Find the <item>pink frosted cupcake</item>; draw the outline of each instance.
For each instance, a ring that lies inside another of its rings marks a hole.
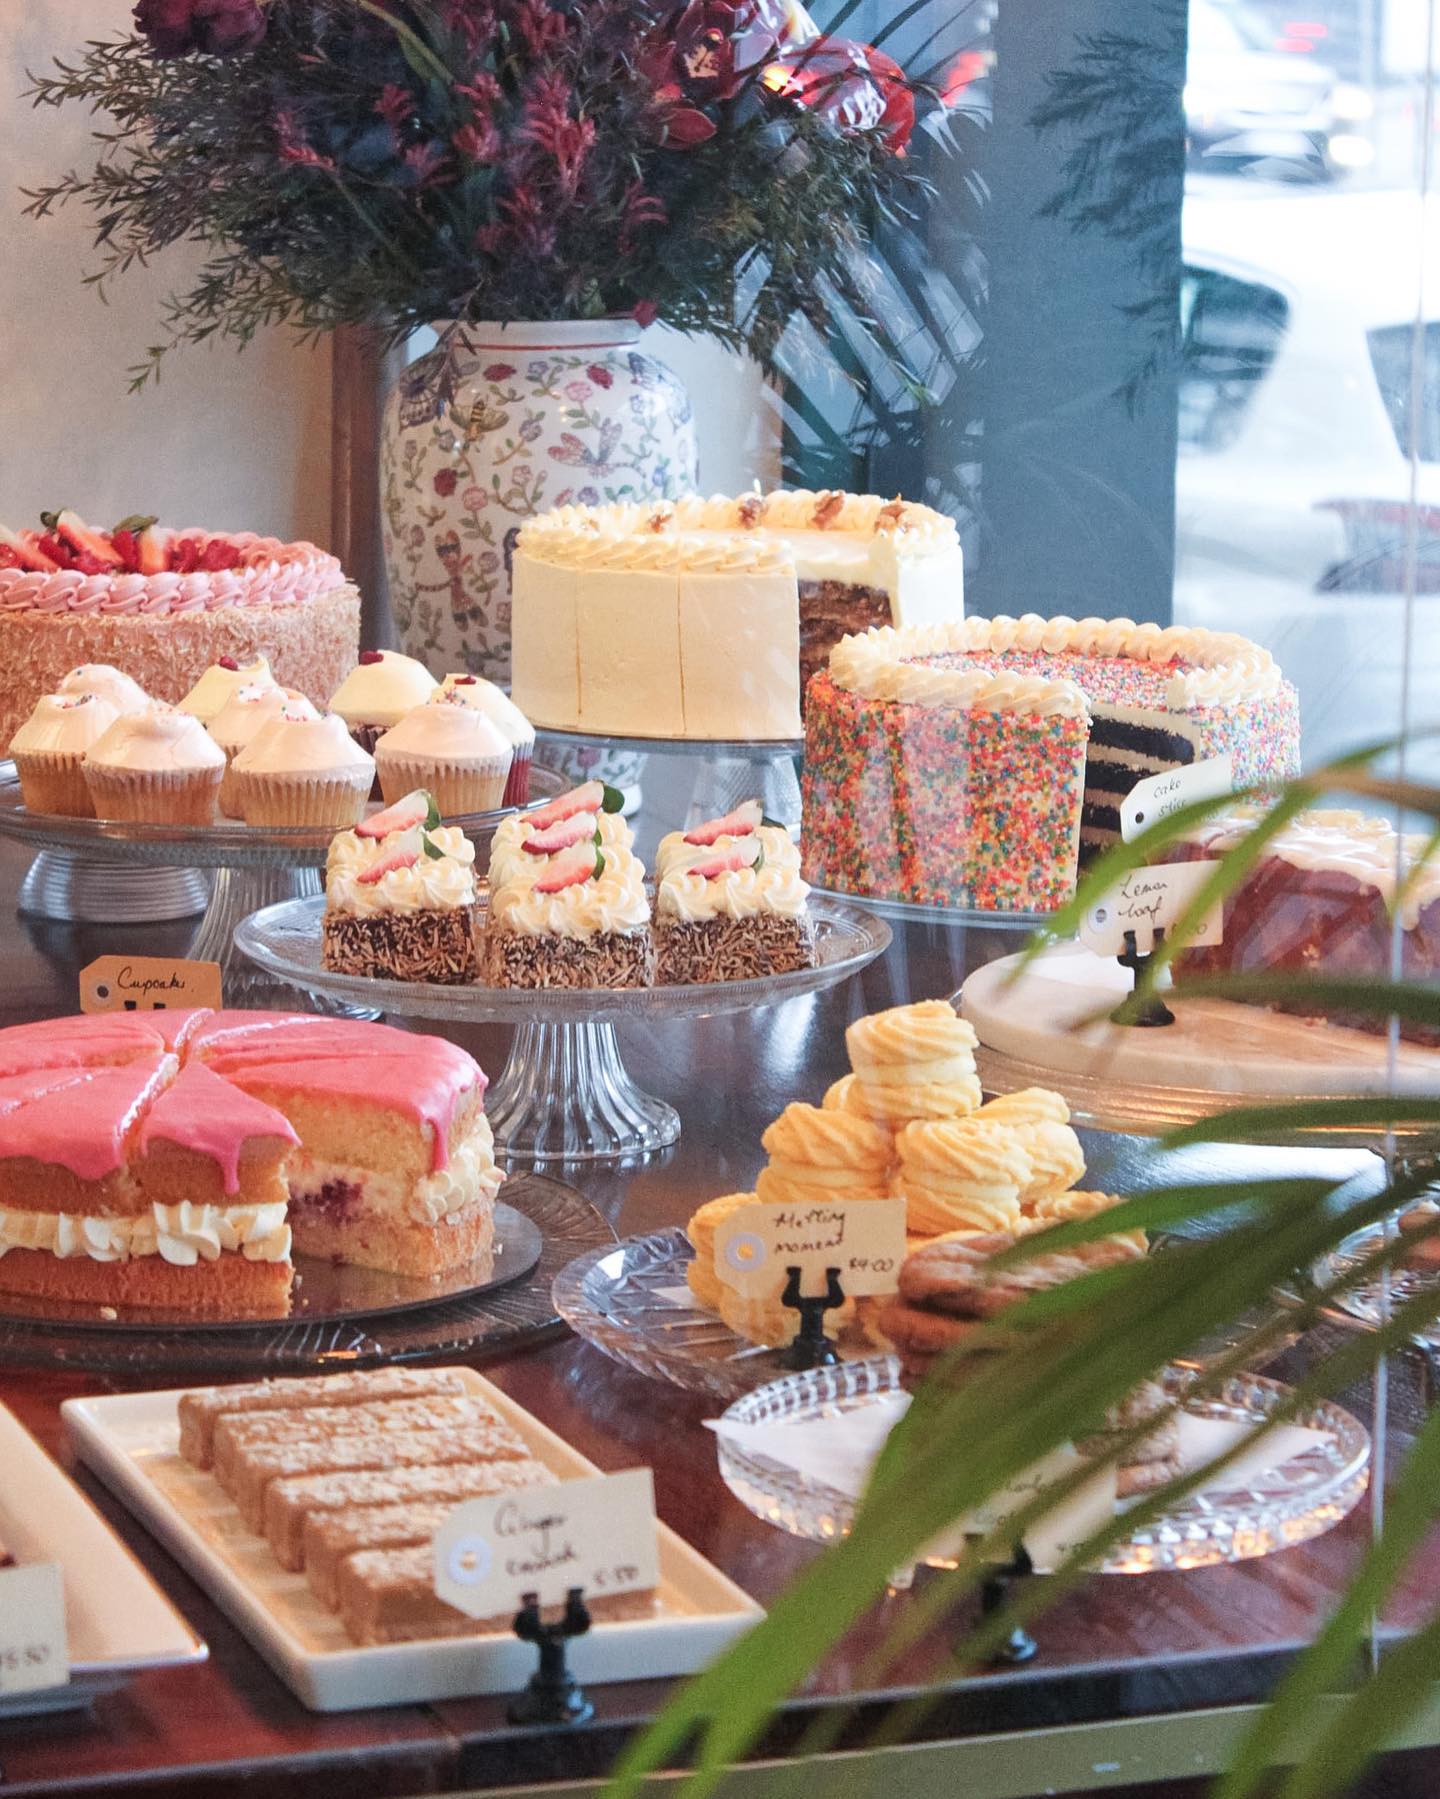
[[[119,716],[115,707],[95,693],[56,694],[43,696],[13,738],[8,750],[15,763],[25,805],[31,812],[93,817],[94,809],[82,767],[88,751]]]
[[[373,754],[380,735],[395,726],[407,713],[428,702],[438,687],[433,676],[419,661],[392,650],[362,651],[359,661],[330,699],[329,711],[340,714],[360,747]]]
[[[97,818],[134,822],[206,824],[214,819],[225,758],[196,718],[170,706],[155,702],[144,711],[119,716],[92,745],[83,764],[84,776]]]
[[[529,800],[529,783],[536,733],[528,719],[505,693],[492,682],[468,673],[450,673],[445,678],[442,691],[444,695],[482,713],[494,723],[510,743],[513,757],[502,803],[506,807],[523,805]]]
[[[269,826],[323,826],[337,829],[355,826],[363,816],[374,776],[375,762],[354,741],[343,720],[336,714],[317,715],[306,703],[305,708],[287,703],[237,754],[231,767],[237,811],[247,824]]]
[[[225,755],[227,764],[219,795],[220,811],[228,816],[239,817],[240,813],[233,767],[234,759],[262,728],[286,709],[307,719],[321,716],[308,700],[296,690],[269,684],[254,684],[238,688],[209,724],[210,734]]]
[[[447,697],[412,710],[378,740],[374,756],[387,806],[419,788],[432,792],[442,817],[485,811],[501,807],[512,760],[511,743],[485,714]]]

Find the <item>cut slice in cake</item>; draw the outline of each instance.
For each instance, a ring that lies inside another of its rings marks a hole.
[[[502,1177],[494,1165],[492,1133],[483,1112],[484,1074],[466,1052],[442,1039],[349,1021],[279,1017],[275,1023],[255,1023],[250,1015],[221,1014],[197,1039],[197,1051],[215,1072],[286,1116],[302,1143],[289,1163],[290,1221],[298,1251],[417,1277],[430,1277],[485,1255],[493,1243],[493,1204]]]

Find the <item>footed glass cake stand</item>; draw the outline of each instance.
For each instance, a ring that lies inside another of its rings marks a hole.
[[[526,989],[395,981],[334,974],[322,964],[323,895],[270,905],[236,927],[235,944],[270,976],[338,1003],[363,1006],[398,1015],[473,1023],[513,1023],[517,1028],[507,1066],[487,1094],[486,1109],[497,1144],[509,1160],[621,1160],[650,1153],[677,1142],[682,1125],[674,1108],[635,1085],[621,1059],[615,1024],[623,1018],[652,1023],[748,1010],[827,989],[858,972],[889,946],[890,927],[856,907],[827,898],[810,904],[816,932],[816,965],[781,975],[711,984],[630,989]]]
[[[188,953],[192,959],[218,962],[227,1005],[256,1008],[305,1006],[304,994],[234,949],[235,926],[259,908],[322,892],[321,876],[333,831],[326,827],[257,827],[224,818],[209,826],[123,822],[30,813],[24,805],[13,762],[0,762],[0,835],[25,843],[39,852],[21,888],[20,910],[63,922],[139,924],[204,913]],[[482,868],[496,827],[512,808],[451,818],[475,844]],[[531,804],[538,804],[562,791],[563,781],[547,769],[531,768]],[[376,1017],[373,1003],[335,1002],[316,994],[312,1009],[349,1016]]]

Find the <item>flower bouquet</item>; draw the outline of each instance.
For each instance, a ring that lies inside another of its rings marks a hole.
[[[192,285],[168,299],[162,337],[134,373],[143,382],[171,344],[228,338],[244,344],[260,328],[288,321],[308,337],[346,323],[377,327],[393,340],[432,320],[661,319],[683,331],[711,334],[773,366],[777,342],[797,313],[824,331],[829,294],[855,302],[855,256],[878,209],[900,205],[913,181],[904,155],[920,95],[888,55],[870,46],[820,34],[797,0],[140,0],[129,36],[89,43],[79,57],[32,81],[36,104],[80,103],[110,118],[96,165],[27,194],[34,215],[76,199],[95,214],[99,284],[180,241],[203,245],[206,260]]]

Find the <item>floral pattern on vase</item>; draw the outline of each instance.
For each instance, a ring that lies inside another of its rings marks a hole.
[[[510,675],[510,561],[519,528],[533,514],[567,504],[673,499],[696,489],[697,457],[692,405],[682,383],[663,363],[635,348],[638,326],[607,321],[539,325],[471,325],[449,353],[434,349],[406,368],[386,403],[380,460],[384,547],[393,613],[404,650],[438,673],[464,669],[508,686]]]

